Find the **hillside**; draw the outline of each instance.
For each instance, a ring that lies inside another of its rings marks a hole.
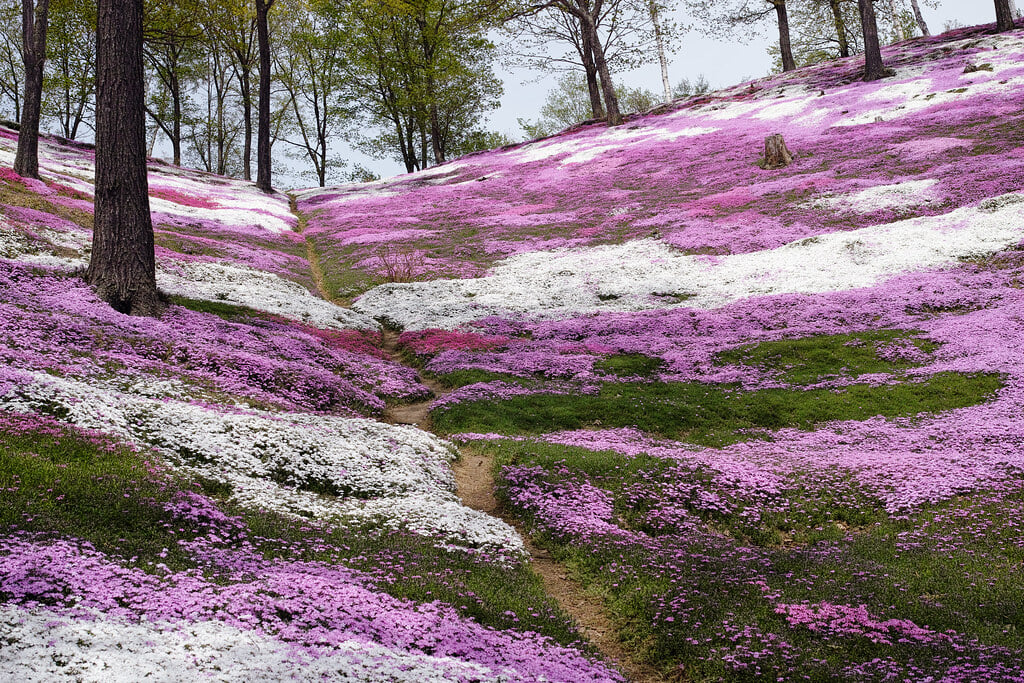
[[[376,183],[266,196],[245,183],[152,162],[150,180],[160,286],[172,303],[161,320],[124,317],[101,303],[76,275],[88,260],[92,212],[92,152],[84,146],[48,140],[41,145],[42,182],[3,172],[0,193],[0,678],[23,680],[182,680],[577,681],[652,680],[1024,681],[1024,361],[1024,33],[993,35],[982,27],[890,46],[884,56],[895,77],[866,85],[855,57],[668,104],[613,129],[596,124]],[[782,132],[796,160],[783,170],[759,167],[764,138]],[[17,133],[0,129],[0,166],[11,166]]]

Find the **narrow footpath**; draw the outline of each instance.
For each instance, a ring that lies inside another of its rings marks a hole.
[[[505,514],[494,495],[495,486],[493,458],[484,455],[462,453],[453,467],[459,499],[468,507],[502,519],[516,528],[526,545],[532,567],[541,578],[547,593],[576,621],[585,637],[590,640],[606,659],[615,663],[633,683],[661,683],[666,680],[650,667],[635,663],[618,640],[614,626],[599,597],[591,594],[569,576],[567,569],[556,561],[548,551],[535,545],[524,528],[513,518]],[[394,424],[412,425],[430,432],[429,410],[431,400],[410,404],[391,406],[385,411],[385,419]],[[382,348],[397,362],[402,362],[398,349],[398,332],[384,331],[382,338]],[[434,381],[419,374],[420,381],[439,397],[451,391]]]
[[[619,641],[612,621],[604,609],[601,598],[588,592],[576,581],[570,577],[566,568],[554,560],[549,552],[534,545],[525,529],[513,518],[505,514],[494,495],[493,459],[489,456],[463,453],[453,467],[459,499],[468,507],[499,518],[516,528],[526,545],[531,566],[541,578],[546,591],[558,604],[562,610],[575,620],[582,632],[608,661],[614,662],[632,683],[668,683],[666,679],[651,667],[635,662]],[[414,426],[432,432],[428,412],[433,399],[415,403],[390,406],[385,410],[384,418],[388,423]],[[318,256],[311,240],[306,237],[307,256],[314,281],[321,297],[340,305],[327,291]],[[383,330],[381,340],[382,349],[396,362],[405,364],[399,352],[398,333],[392,330]],[[436,398],[451,392],[432,379],[425,377],[416,370],[420,381],[434,393]],[[292,210],[299,219],[299,232],[303,233],[305,222],[292,198]]]

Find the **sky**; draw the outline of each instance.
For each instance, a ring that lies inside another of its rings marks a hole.
[[[669,73],[673,86],[685,77],[691,81],[703,74],[714,88],[725,87],[768,75],[771,70],[771,58],[768,51],[769,44],[778,38],[771,33],[775,26],[768,22],[761,38],[744,44],[731,37],[723,40],[703,35],[697,28],[685,34],[672,57]],[[525,139],[517,119],[536,119],[547,94],[555,85],[558,76],[541,74],[523,69],[511,69],[498,65],[498,75],[504,82],[505,92],[499,109],[491,113],[487,127],[517,140]],[[929,0],[921,0],[922,11],[932,33],[940,33],[948,22],[963,26],[995,22],[995,13],[993,0],[940,0],[929,4]],[[616,80],[632,87],[643,87],[658,93],[662,91],[660,67],[655,63],[633,71],[612,75]],[[404,167],[394,161],[373,159],[352,150],[341,152],[353,164],[358,163],[385,178],[404,172]],[[693,24],[685,11],[678,10],[674,18],[682,25]]]

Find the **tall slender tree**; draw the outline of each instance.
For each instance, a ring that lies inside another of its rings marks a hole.
[[[288,23],[278,29],[279,45],[277,60],[278,79],[287,93],[290,106],[290,132],[297,134],[299,141],[287,136],[281,141],[297,149],[312,164],[319,186],[324,187],[333,170],[341,169],[344,165],[330,155],[332,138],[341,135],[353,114],[344,105],[340,92],[344,82],[344,52],[342,38],[322,13],[295,2],[295,6],[288,6]]]
[[[779,31],[779,41],[781,58],[784,71],[792,71],[797,68],[792,48],[790,28],[786,0],[772,0],[772,4],[775,9]]]
[[[34,6],[32,0],[22,0],[22,17],[23,53],[25,72],[25,86],[21,116],[19,138],[14,167],[14,171],[24,177],[38,178],[38,147],[39,127],[41,114],[44,67],[46,55],[46,39],[49,5],[49,0],[38,0]]]
[[[259,55],[259,77],[257,143],[257,188],[266,193],[272,192],[271,149],[271,55],[269,35],[268,14],[275,0],[255,0],[256,10],[257,35]]]
[[[1010,0],[995,0],[995,5],[997,24],[997,30],[1001,32],[1012,30],[1014,27],[1014,17]]]
[[[872,81],[882,79],[887,75],[881,55],[876,16],[874,10],[874,0],[858,0],[858,5],[862,27],[865,51],[865,70],[864,81]]]
[[[91,260],[85,276],[100,298],[122,313],[134,315],[159,315],[163,307],[156,285],[154,235],[149,208],[145,133],[143,55],[143,0],[98,0],[95,210]]]
[[[598,25],[602,16],[603,0],[553,0],[546,5],[552,6],[575,18],[579,23],[583,40],[589,43],[590,52],[599,78],[604,102],[605,118],[610,126],[622,125],[623,120],[603,45],[598,32]]]
[[[923,36],[931,36],[930,32],[920,7],[919,0],[910,0],[911,5],[915,20]]]
[[[662,27],[661,13],[661,9],[657,0],[649,0],[648,5],[648,9],[654,33],[656,50],[658,55],[661,74],[664,97],[664,101],[668,102],[672,100],[672,87],[669,76],[668,67],[668,60],[664,34]]]
[[[786,0],[690,0],[690,8],[696,18],[706,25],[705,31],[710,35],[718,36],[723,32],[740,33],[746,36],[753,32],[753,27],[761,24],[774,13],[778,29],[780,53],[783,70],[790,71],[797,68],[792,46],[789,10]]]
[[[841,0],[829,0],[829,7],[832,15],[834,27],[836,32],[836,38],[838,42],[839,56],[843,58],[851,56],[850,42],[847,35],[846,23],[842,7]]]
[[[219,46],[226,50],[238,89],[238,97],[242,111],[242,175],[245,180],[252,180],[252,168],[253,119],[252,104],[253,76],[258,67],[259,57],[256,15],[250,0],[219,0],[208,12],[208,32],[215,43],[214,50]]]
[[[14,121],[21,121],[21,99],[23,94],[24,68],[21,11],[21,7],[12,3],[0,5],[0,101],[4,102],[3,111],[5,116]],[[6,108],[9,103],[10,109]]]

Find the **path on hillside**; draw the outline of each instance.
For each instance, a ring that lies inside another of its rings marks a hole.
[[[535,545],[524,528],[514,519],[504,514],[495,496],[494,462],[492,457],[475,453],[466,453],[464,449],[453,468],[459,499],[468,507],[502,519],[516,528],[526,545],[531,565],[541,578],[546,591],[579,626],[584,636],[592,642],[606,659],[614,663],[635,683],[659,683],[665,680],[649,667],[635,663],[620,643],[613,623],[605,611],[600,597],[590,594],[577,582],[570,577],[566,568],[557,562],[548,551]],[[429,410],[432,400],[387,407],[384,419],[394,424],[412,425],[430,432]],[[397,362],[404,362],[399,352],[398,333],[386,329],[382,335],[382,348]],[[421,382],[438,397],[451,391],[433,380],[418,373]]]
[[[504,514],[494,495],[493,459],[489,456],[462,452],[453,468],[459,499],[468,507],[502,519],[516,528],[526,545],[531,565],[542,580],[545,589],[563,611],[571,616],[579,626],[583,635],[588,638],[605,658],[618,666],[633,683],[662,683],[667,680],[650,667],[636,663],[619,642],[614,624],[606,612],[600,597],[591,594],[569,576],[567,569],[556,561],[548,551],[535,545],[518,521]],[[388,406],[383,416],[388,423],[413,426],[431,432],[429,413],[433,398],[420,402]],[[324,274],[312,241],[306,237],[307,257],[313,279],[321,297],[339,305],[343,305],[330,296],[324,283]],[[408,366],[400,353],[398,332],[386,328],[381,335],[381,348],[396,362]],[[417,370],[417,377],[437,398],[451,392],[433,379],[424,376]],[[298,231],[303,234],[306,222],[297,209],[296,202],[292,197],[291,208],[299,220]]]

